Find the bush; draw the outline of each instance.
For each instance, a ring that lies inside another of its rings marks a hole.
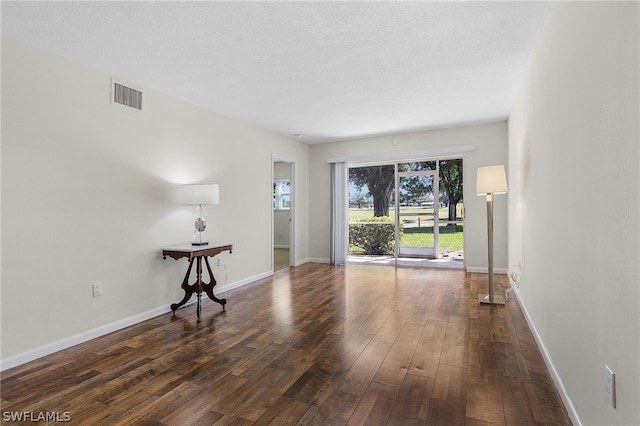
[[[393,254],[395,242],[394,228],[394,223],[390,217],[384,216],[380,217],[364,217],[351,219],[351,222],[366,222],[364,223],[349,223],[349,244],[363,249],[365,254],[370,255],[374,255]],[[403,227],[401,223],[400,230],[400,237],[403,233]]]

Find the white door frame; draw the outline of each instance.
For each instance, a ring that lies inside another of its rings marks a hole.
[[[399,198],[399,183],[401,177],[426,176],[432,176],[433,182],[434,213],[433,228],[434,242],[433,247],[429,247],[425,248],[432,250],[431,256],[436,259],[439,258],[439,243],[438,239],[439,229],[439,213],[435,214],[439,211],[439,164],[436,159],[436,170],[427,170],[400,172],[398,170],[398,163],[395,164],[395,186],[396,200],[395,204],[396,226],[395,252],[396,262],[400,254],[400,245],[399,230],[401,218],[399,208],[401,204],[397,201]]]
[[[277,162],[289,163],[291,168],[290,173],[290,210],[289,233],[289,266],[295,266],[295,242],[296,238],[295,231],[295,224],[296,188],[296,160],[289,158],[272,152],[271,182],[269,187],[271,192],[275,181],[274,164]],[[275,217],[273,209],[271,207],[271,267],[273,273],[274,260],[273,249],[275,241],[274,228],[274,223]]]

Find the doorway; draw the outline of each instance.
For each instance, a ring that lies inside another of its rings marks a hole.
[[[414,257],[439,258],[438,241],[438,221],[439,217],[436,206],[439,206],[438,187],[438,181],[436,171],[410,171],[402,172],[398,171],[396,187],[399,195],[399,202],[397,206],[396,224],[397,228],[402,230],[402,233],[398,232],[397,243],[399,257]]]
[[[273,211],[272,218],[272,265],[274,273],[288,270],[294,263],[293,243],[294,239],[293,227],[294,197],[294,163],[274,156],[272,174],[272,207]]]

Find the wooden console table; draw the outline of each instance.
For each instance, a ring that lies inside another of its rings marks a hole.
[[[187,245],[166,248],[162,249],[162,255],[164,260],[168,256],[174,259],[187,258],[189,265],[181,287],[185,293],[183,299],[179,302],[171,305],[171,309],[174,313],[178,308],[186,303],[195,292],[197,295],[197,317],[200,318],[201,302],[201,295],[204,291],[210,299],[222,305],[223,309],[226,303],[226,299],[219,299],[214,295],[213,288],[217,285],[207,258],[212,257],[222,252],[227,251],[232,252],[232,244],[216,246],[212,245],[200,246],[193,246],[189,244]],[[196,280],[194,284],[189,285],[189,280],[194,259],[196,260]],[[202,259],[204,259],[209,276],[209,282],[205,283],[202,279]]]

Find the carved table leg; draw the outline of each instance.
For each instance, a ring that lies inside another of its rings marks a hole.
[[[197,256],[197,264],[196,275],[197,275],[195,284],[197,293],[197,318],[200,318],[201,307],[202,281],[202,266],[201,262],[202,256]]]
[[[203,283],[203,290],[208,296],[212,300],[222,305],[224,310],[227,299],[218,299],[214,294],[213,289],[217,284],[211,269],[210,265],[206,256],[204,256],[205,261],[209,275],[210,281],[209,283]]]
[[[189,259],[189,266],[184,278],[181,288],[184,290],[185,294],[183,298],[179,303],[175,303],[170,306],[173,313],[181,306],[185,304],[191,297],[195,290],[195,285],[189,285],[188,281],[190,276],[192,265],[193,267],[193,259]]]

